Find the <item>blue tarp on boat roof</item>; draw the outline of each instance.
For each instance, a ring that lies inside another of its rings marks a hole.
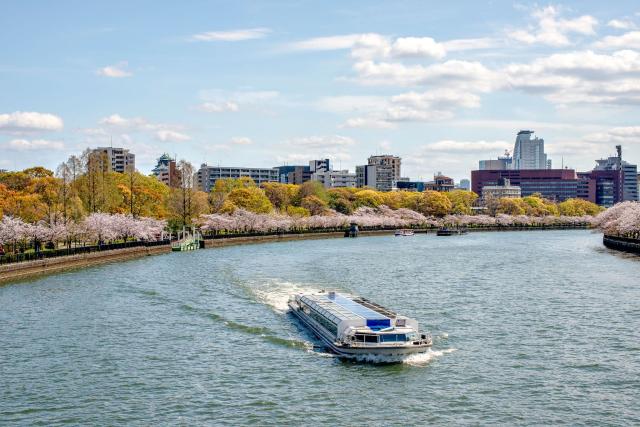
[[[383,329],[391,326],[391,320],[387,317],[375,311],[337,293],[327,296],[329,300],[354,313],[366,319],[366,325],[372,329]]]

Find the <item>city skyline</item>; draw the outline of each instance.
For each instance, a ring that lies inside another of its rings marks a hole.
[[[403,176],[426,180],[439,170],[460,181],[477,168],[477,160],[496,158],[506,149],[512,150],[518,130],[531,129],[544,140],[555,167],[591,170],[596,158],[607,158],[618,143],[625,147],[625,159],[637,164],[640,159],[640,126],[636,126],[640,83],[640,19],[632,1],[603,5],[596,2],[569,2],[531,7],[506,2],[430,8],[419,2],[344,4],[337,8],[289,3],[192,4],[183,12],[189,19],[176,23],[176,6],[152,7],[153,3],[92,5],[90,10],[63,4],[7,4],[1,34],[8,42],[0,66],[0,151],[0,169],[19,169],[39,164],[51,168],[87,147],[109,146],[129,148],[136,155],[137,169],[148,174],[163,151],[194,163],[265,167],[300,164],[314,158],[330,158],[337,169],[354,170],[371,155],[388,153],[403,157]]]

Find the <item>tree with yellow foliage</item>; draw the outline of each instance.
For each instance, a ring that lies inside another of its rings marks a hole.
[[[441,192],[428,190],[421,193],[419,197],[416,200],[415,210],[427,216],[443,217],[451,212],[452,206],[451,202],[447,196]]]

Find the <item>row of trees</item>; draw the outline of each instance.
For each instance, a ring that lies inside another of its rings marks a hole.
[[[362,227],[424,228],[445,226],[485,227],[502,226],[518,226],[522,227],[541,226],[589,224],[593,220],[593,216],[535,216],[499,214],[495,216],[484,215],[450,215],[440,218],[430,217],[406,208],[392,209],[384,205],[375,208],[367,207],[359,207],[350,215],[335,213],[331,215],[295,216],[278,213],[255,213],[239,208],[230,213],[222,213],[203,215],[198,219],[199,227],[206,233],[218,233],[222,232],[239,233],[248,233],[285,232],[309,230],[343,230],[351,224],[355,223]]]
[[[393,210],[409,209],[425,216],[442,217],[453,214],[470,215],[478,196],[473,192],[458,190],[447,192],[426,191],[422,192],[381,192],[366,188],[346,188],[326,189],[318,182],[310,181],[300,185],[267,182],[259,186],[248,178],[218,180],[209,195],[198,190],[194,182],[194,169],[188,162],[180,161],[176,167],[181,178],[177,187],[167,187],[152,176],[146,176],[134,171],[119,173],[110,171],[102,154],[87,150],[81,157],[72,156],[57,168],[56,173],[41,167],[30,168],[20,172],[0,172],[0,216],[9,215],[30,223],[44,222],[52,226],[60,223],[77,222],[92,213],[128,214],[134,217],[150,217],[167,220],[173,229],[190,224],[202,214],[231,213],[238,209],[260,214],[275,213],[298,217],[315,216],[350,215],[362,207],[376,208],[386,206]],[[575,199],[556,204],[537,195],[533,195],[519,199],[495,199],[487,201],[488,214],[495,216],[499,214],[538,216],[579,216],[596,214],[602,209],[587,201]]]
[[[167,225],[165,220],[159,220],[151,218],[135,218],[130,215],[116,214],[93,213],[78,222],[73,222],[49,224],[43,221],[35,223],[28,223],[19,218],[8,216],[4,216],[0,221],[0,245],[7,247],[7,251],[17,252],[32,245],[38,251],[42,244],[48,244],[53,248],[63,245],[70,248],[73,244],[97,243],[101,244],[115,241],[140,240],[155,240],[162,236]]]
[[[51,226],[81,221],[84,217],[93,213],[127,214],[133,217],[151,217],[161,219],[167,219],[176,226],[190,223],[192,218],[209,211],[207,194],[194,188],[193,177],[193,167],[187,162],[181,161],[178,166],[179,172],[185,177],[177,188],[171,188],[165,185],[152,176],[145,176],[133,170],[121,173],[111,171],[101,153],[93,153],[88,150],[81,157],[71,156],[68,161],[59,165],[55,173],[42,167],[29,168],[22,171],[0,173],[0,218],[4,215],[20,218],[26,222],[35,224],[42,221]]]
[[[617,204],[598,215],[594,220],[594,225],[598,227],[605,235],[614,235],[640,239],[640,203],[628,201]]]

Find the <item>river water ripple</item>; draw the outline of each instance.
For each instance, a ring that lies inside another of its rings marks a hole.
[[[546,424],[622,425],[640,423],[640,257],[619,254],[602,248],[600,234],[576,230],[524,232],[478,233],[453,237],[426,235],[398,238],[392,236],[272,243],[168,254],[84,269],[0,287],[0,425],[155,425],[159,424],[212,425],[303,425]],[[354,292],[416,318],[435,336],[432,351],[398,364],[344,362],[323,351],[305,329],[286,312],[286,298],[293,291],[333,288]]]

